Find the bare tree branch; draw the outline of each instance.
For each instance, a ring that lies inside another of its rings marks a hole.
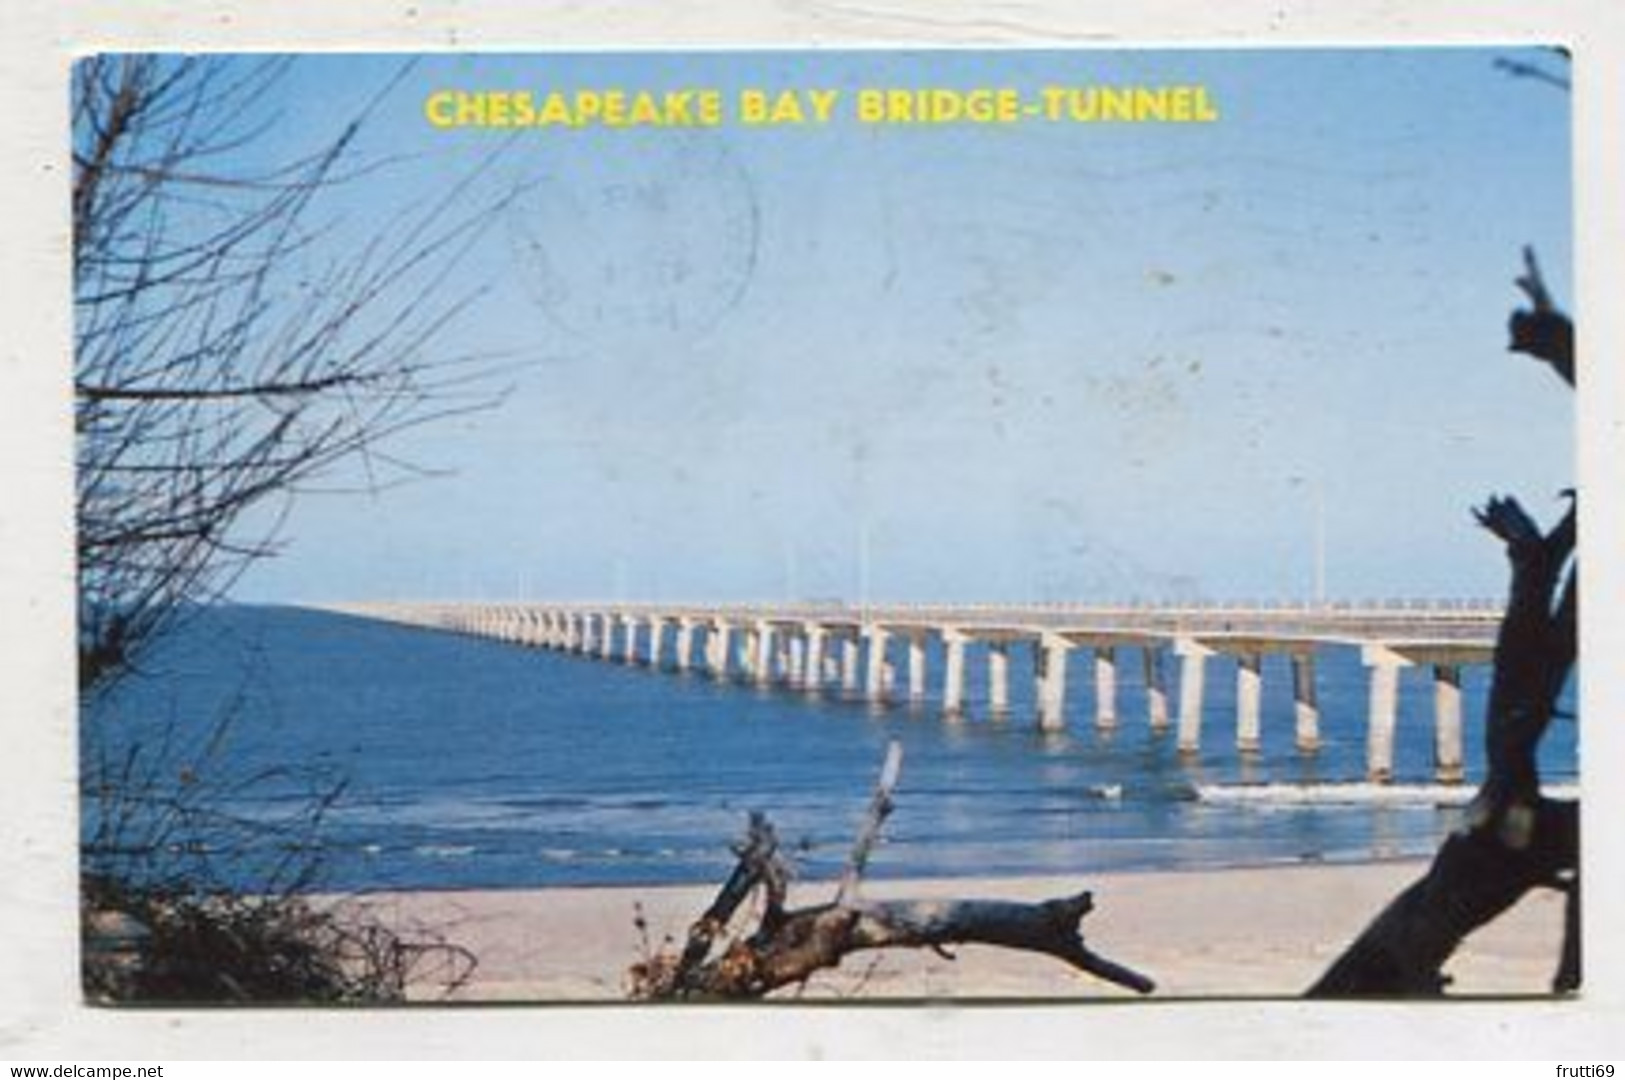
[[[256,146],[280,122],[273,105],[290,64],[285,59],[139,55],[88,57],[75,67],[73,178],[79,560],[80,686],[95,690],[127,668],[142,645],[189,607],[219,597],[245,567],[276,548],[274,534],[249,534],[248,521],[280,521],[289,497],[357,460],[376,489],[422,473],[394,458],[369,454],[376,443],[421,424],[489,406],[501,398],[482,363],[441,349],[444,331],[480,294],[479,288],[452,288],[452,278],[506,203],[503,195],[476,196],[495,155],[358,246],[323,243],[332,224],[316,220],[325,196],[376,165],[353,159],[357,134],[409,69],[405,66],[315,149],[272,160]]]
[[[1313,996],[1428,995],[1441,993],[1449,982],[1442,969],[1465,937],[1507,910],[1531,889],[1545,887],[1567,892],[1564,944],[1553,982],[1554,990],[1571,990],[1579,985],[1579,803],[1545,798],[1541,790],[1536,755],[1577,656],[1578,579],[1575,508],[1572,503],[1559,523],[1545,533],[1515,499],[1495,496],[1474,513],[1480,524],[1504,544],[1512,571],[1509,598],[1497,637],[1485,726],[1486,778],[1467,810],[1462,827],[1443,844],[1425,876],[1392,901],[1308,991]],[[1532,251],[1525,249],[1525,274],[1517,281],[1533,308],[1513,314],[1513,348],[1546,360],[1572,386],[1574,357],[1568,319],[1553,303]]]
[[[1574,336],[1572,322],[1553,303],[1532,249],[1525,247],[1525,273],[1516,279],[1516,283],[1530,299],[1532,308],[1515,310],[1509,321],[1510,350],[1527,354],[1548,363],[1567,384],[1574,386]]]
[[[1538,65],[1503,57],[1495,59],[1494,66],[1515,78],[1526,78],[1544,83],[1567,91],[1571,89],[1571,82],[1569,78],[1555,73]],[[1568,54],[1563,53],[1565,60]]]
[[[848,906],[856,901],[858,889],[870,855],[879,838],[885,820],[893,808],[892,794],[900,777],[902,758],[901,742],[892,739],[888,744],[880,776],[872,800],[842,876],[835,900],[836,906]]]

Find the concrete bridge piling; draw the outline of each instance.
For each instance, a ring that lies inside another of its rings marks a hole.
[[[1413,667],[1432,673],[1434,776],[1446,784],[1463,779],[1461,684],[1464,666],[1490,663],[1501,610],[1494,604],[1263,606],[957,606],[731,605],[417,603],[348,605],[337,609],[349,614],[483,637],[603,661],[685,673],[699,669],[718,682],[742,678],[761,689],[784,687],[810,696],[831,693],[883,706],[899,696],[917,710],[931,699],[933,654],[939,657],[940,712],[953,721],[978,712],[997,722],[1011,715],[1010,654],[1014,643],[1032,655],[1032,717],[1039,731],[1060,732],[1066,725],[1069,663],[1080,653],[1090,665],[1094,727],[1105,732],[1117,728],[1124,657],[1138,652],[1148,731],[1159,737],[1172,727],[1179,753],[1201,753],[1207,676],[1217,660],[1233,664],[1235,683],[1234,747],[1247,756],[1263,744],[1265,673],[1274,662],[1289,664],[1293,709],[1293,742],[1299,753],[1314,754],[1323,742],[1315,663],[1317,649],[1355,647],[1368,675],[1364,739],[1368,777],[1379,782],[1392,779],[1402,670]],[[985,654],[984,698],[973,707],[967,683],[972,648]],[[1169,658],[1177,660],[1177,706],[1170,712]],[[891,660],[893,640],[903,652],[902,688]]]

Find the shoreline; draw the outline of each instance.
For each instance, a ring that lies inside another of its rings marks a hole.
[[[1191,998],[1290,998],[1299,996],[1390,899],[1426,869],[1425,858],[1353,863],[1307,863],[1208,870],[1134,871],[1058,876],[879,879],[866,882],[863,895],[875,899],[981,898],[1038,901],[1090,890],[1096,905],[1081,926],[1090,948],[1155,978],[1159,989],[1145,1001]],[[480,960],[469,982],[448,997],[429,985],[415,988],[412,999],[427,1002],[624,1002],[625,970],[642,956],[641,914],[650,944],[680,940],[714,895],[721,882],[711,885],[619,886],[371,892],[342,900],[408,934],[434,933],[470,949]],[[852,954],[840,968],[818,974],[803,989],[782,991],[769,1001],[1017,1001],[1140,1000],[1138,996],[1083,975],[1048,957],[982,946],[963,946],[950,958],[923,949]],[[1544,889],[1468,939],[1446,970],[1456,978],[1450,993],[1461,996],[1548,996],[1562,932],[1563,900]],[[790,890],[791,907],[818,904],[834,895],[833,881],[795,881]]]

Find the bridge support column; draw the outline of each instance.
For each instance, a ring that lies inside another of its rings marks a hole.
[[[916,632],[909,635],[908,644],[908,695],[910,702],[919,703],[925,696],[926,662],[926,642],[924,634]]]
[[[1065,724],[1066,659],[1072,645],[1066,639],[1056,635],[1047,634],[1042,637],[1035,652],[1035,688],[1039,729],[1048,732],[1063,731]]]
[[[684,617],[678,619],[674,648],[674,667],[680,673],[685,673],[691,668],[695,625],[692,619]]]
[[[651,669],[658,670],[662,668],[665,629],[668,620],[652,615],[649,620],[649,637],[647,650],[648,664]]]
[[[867,660],[865,693],[872,702],[885,701],[887,685],[887,661],[886,657],[889,634],[885,628],[877,625],[872,625],[865,628],[863,632],[869,643]]]
[[[816,694],[821,688],[823,677],[825,639],[827,631],[822,625],[809,623],[804,625],[804,633],[806,646],[803,662],[801,685],[806,692]]]
[[[943,628],[940,632],[944,649],[943,711],[946,716],[953,718],[962,715],[965,684],[965,672],[964,668],[966,639],[964,635],[950,628]]]
[[[1204,703],[1206,660],[1214,651],[1194,639],[1178,639],[1175,644],[1175,652],[1181,658],[1180,694],[1177,741],[1178,750],[1185,753],[1195,753],[1199,750]]]
[[[989,643],[988,661],[989,713],[995,719],[1003,719],[1009,714],[1009,643],[1000,639]]]
[[[1435,665],[1433,669],[1435,692],[1435,777],[1439,783],[1459,783],[1464,779],[1461,686],[1461,671],[1458,665]]]
[[[1311,752],[1318,750],[1321,744],[1319,732],[1319,711],[1315,669],[1315,658],[1313,652],[1293,653],[1291,660],[1292,664],[1295,719],[1295,743],[1298,751]]]
[[[756,625],[752,642],[754,646],[753,677],[758,685],[766,685],[771,681],[773,673],[774,649],[774,626],[770,623],[763,621]]]
[[[623,661],[628,666],[633,666],[637,661],[637,648],[639,632],[639,620],[631,616],[627,616],[620,619],[624,634],[623,649]]]
[[[710,672],[714,680],[723,681],[729,677],[731,642],[731,627],[728,623],[718,620],[712,627],[707,638],[707,648]]]
[[[1257,753],[1261,744],[1262,655],[1258,653],[1243,653],[1237,657],[1237,714],[1236,745],[1238,750],[1244,753]]]
[[[841,687],[844,695],[855,695],[859,689],[860,644],[856,636],[845,636],[841,643]]]
[[[598,646],[600,659],[606,661],[612,659],[613,651],[613,617],[607,613],[603,613],[598,616],[599,632]]]
[[[1142,650],[1142,657],[1147,699],[1148,719],[1151,732],[1158,733],[1166,730],[1170,722],[1162,648],[1157,645],[1146,645]]]
[[[1094,651],[1095,725],[1098,729],[1111,729],[1117,726],[1116,704],[1117,694],[1117,662],[1115,646],[1097,646]]]
[[[1410,662],[1386,647],[1368,645],[1362,650],[1364,662],[1370,667],[1367,754],[1367,771],[1369,779],[1376,782],[1387,782],[1393,775],[1394,740],[1398,707],[1399,671]]]

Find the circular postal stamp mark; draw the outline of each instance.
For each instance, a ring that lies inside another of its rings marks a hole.
[[[573,336],[601,343],[653,342],[694,339],[714,329],[747,294],[755,268],[760,227],[758,206],[749,175],[716,135],[663,132],[648,138],[623,136],[560,145],[549,154],[541,178],[513,204],[508,232],[521,285],[552,322]]]

